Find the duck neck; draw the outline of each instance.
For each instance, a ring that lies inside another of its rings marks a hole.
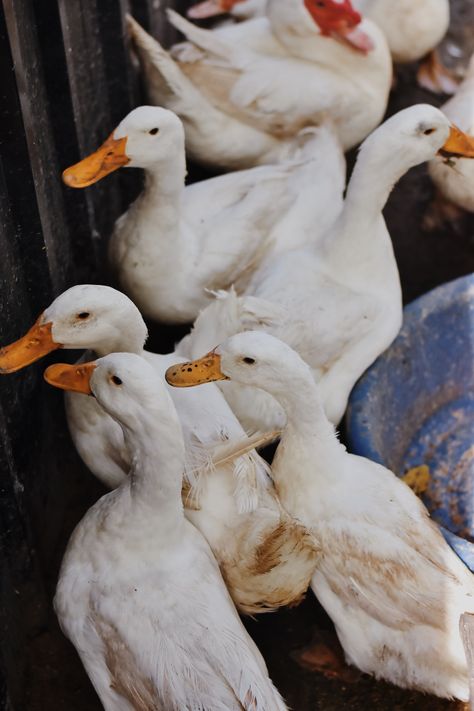
[[[184,146],[182,151],[177,151],[172,160],[163,160],[145,169],[145,183],[143,191],[127,213],[127,228],[132,226],[134,233],[140,239],[135,238],[135,248],[142,252],[147,263],[159,254],[159,268],[167,270],[172,266],[175,271],[180,256],[185,254],[180,245],[182,240],[181,229],[182,201],[186,172]]]
[[[185,458],[183,437],[180,424],[169,395],[164,388],[160,398],[160,408],[148,407],[140,412],[140,417],[132,423],[122,424],[125,442],[131,458],[131,466],[129,483],[131,498],[139,513],[148,510],[156,513],[157,524],[165,529],[172,529],[183,516],[183,509],[181,497],[182,480]]]
[[[143,322],[131,321],[124,322],[122,328],[117,328],[113,334],[108,333],[106,338],[102,341],[98,341],[95,345],[90,348],[99,359],[112,353],[132,353],[138,355],[142,355],[144,351],[144,342],[146,338],[146,328]]]
[[[315,61],[324,55],[320,40],[322,36],[318,26],[314,23],[301,3],[285,0],[274,0],[267,3],[267,16],[273,36],[290,52],[292,56]],[[324,47],[328,43],[322,43]]]
[[[143,194],[144,200],[156,204],[165,200],[175,204],[179,203],[184,186],[186,174],[186,165],[184,147],[173,156],[172,160],[168,159],[157,162],[156,164],[145,169],[145,188]]]
[[[379,150],[380,142],[374,142],[362,147],[347,190],[343,211],[328,234],[326,244],[329,263],[335,268],[347,265],[354,273],[354,265],[363,265],[372,257],[376,260],[381,251],[385,252],[389,238],[382,212],[393,188],[396,183],[409,167],[397,156],[387,156],[387,151]],[[387,239],[383,245],[385,235]]]
[[[273,476],[278,490],[285,502],[289,502],[293,492],[297,490],[304,491],[306,486],[313,484],[317,477],[326,477],[330,472],[324,466],[324,462],[333,461],[335,456],[340,456],[342,446],[339,442],[333,425],[328,420],[316,385],[311,374],[309,374],[280,394],[272,393],[284,409],[287,416],[287,424],[282,435],[272,469]],[[319,466],[308,466],[307,461],[321,464]],[[294,473],[289,481],[288,470]],[[307,463],[300,466],[300,461]]]

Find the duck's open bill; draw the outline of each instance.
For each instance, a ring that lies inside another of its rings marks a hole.
[[[52,323],[42,323],[43,314],[40,316],[37,321],[23,337],[11,344],[0,349],[0,374],[13,373],[31,364],[51,352],[61,347],[61,344],[55,343],[52,336]]]
[[[448,157],[457,157],[474,158],[474,137],[466,134],[453,124],[448,139],[439,151],[440,155]]]
[[[92,393],[90,383],[90,379],[96,366],[96,362],[90,362],[79,365],[59,364],[54,364],[47,368],[44,374],[44,379],[51,385],[60,389],[91,395]]]
[[[221,372],[221,356],[213,352],[211,352],[202,358],[191,362],[177,364],[169,367],[166,372],[165,377],[167,382],[174,387],[189,387],[219,380],[227,380],[228,378]]]
[[[346,32],[335,33],[335,38],[339,37],[347,44],[357,50],[365,54],[373,50],[375,46],[373,41],[366,32],[365,32],[357,27]]]
[[[118,139],[114,139],[113,132],[99,149],[76,164],[66,169],[63,173],[63,180],[69,187],[78,188],[83,188],[91,185],[112,172],[127,164],[130,160],[126,153],[127,136]]]

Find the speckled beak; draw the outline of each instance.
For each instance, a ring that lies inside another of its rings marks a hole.
[[[466,134],[454,125],[452,124],[450,134],[446,142],[440,150],[439,155],[446,157],[457,157],[474,158],[474,137],[470,136]]]
[[[61,344],[55,343],[52,336],[52,323],[42,323],[43,314],[42,313],[36,322],[24,336],[15,342],[0,349],[0,373],[3,374],[13,373],[33,363],[49,353],[62,347]]]
[[[52,386],[68,391],[91,395],[93,395],[90,384],[90,379],[96,367],[96,362],[91,362],[78,365],[60,364],[54,364],[47,368],[44,374],[44,379]]]
[[[190,362],[177,364],[169,367],[166,372],[165,377],[167,382],[174,387],[191,387],[197,385],[220,380],[228,380],[229,378],[221,372],[221,356],[212,351],[202,358]]]
[[[64,183],[73,188],[83,188],[93,184],[114,171],[128,163],[130,159],[126,154],[126,149],[127,137],[114,140],[113,132],[100,148],[96,151],[76,164],[68,168],[64,171],[62,176]]]

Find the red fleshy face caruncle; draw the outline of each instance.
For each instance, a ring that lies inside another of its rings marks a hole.
[[[366,53],[373,48],[373,43],[366,33],[356,29],[362,20],[361,15],[353,7],[350,0],[304,0],[304,4],[306,8],[319,28],[322,35],[329,36],[341,39],[357,50]]]
[[[350,0],[311,0],[304,0],[305,6],[319,27],[323,35],[331,35],[334,33],[344,33],[356,27],[361,21],[361,16],[352,6]]]

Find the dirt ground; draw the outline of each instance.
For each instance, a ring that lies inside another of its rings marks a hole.
[[[434,711],[463,709],[464,705],[404,691],[362,675],[355,683],[341,683],[301,669],[293,659],[293,653],[311,641],[314,630],[332,630],[331,622],[310,593],[305,601],[298,609],[284,611],[245,622],[266,658],[272,678],[294,711],[364,711],[371,708],[380,711]],[[433,191],[424,166],[413,171],[402,180],[393,193],[386,211],[386,215],[400,267],[405,297],[408,301],[438,284],[474,270],[474,216],[462,215],[457,222],[433,231],[423,229],[423,220],[433,198]],[[52,612],[50,625],[31,640],[28,711],[97,711],[101,708],[73,649],[61,634]],[[453,28],[444,46],[444,55],[455,64],[462,63],[474,49],[474,0],[453,0]],[[416,102],[440,103],[440,99],[416,87],[414,66],[399,70],[390,105],[390,113]],[[77,485],[81,495],[67,517],[64,541],[85,510],[103,492],[91,475]],[[177,332],[153,329],[149,348],[164,351],[167,345],[171,345]],[[58,549],[55,564],[50,572],[52,596],[62,551]]]

